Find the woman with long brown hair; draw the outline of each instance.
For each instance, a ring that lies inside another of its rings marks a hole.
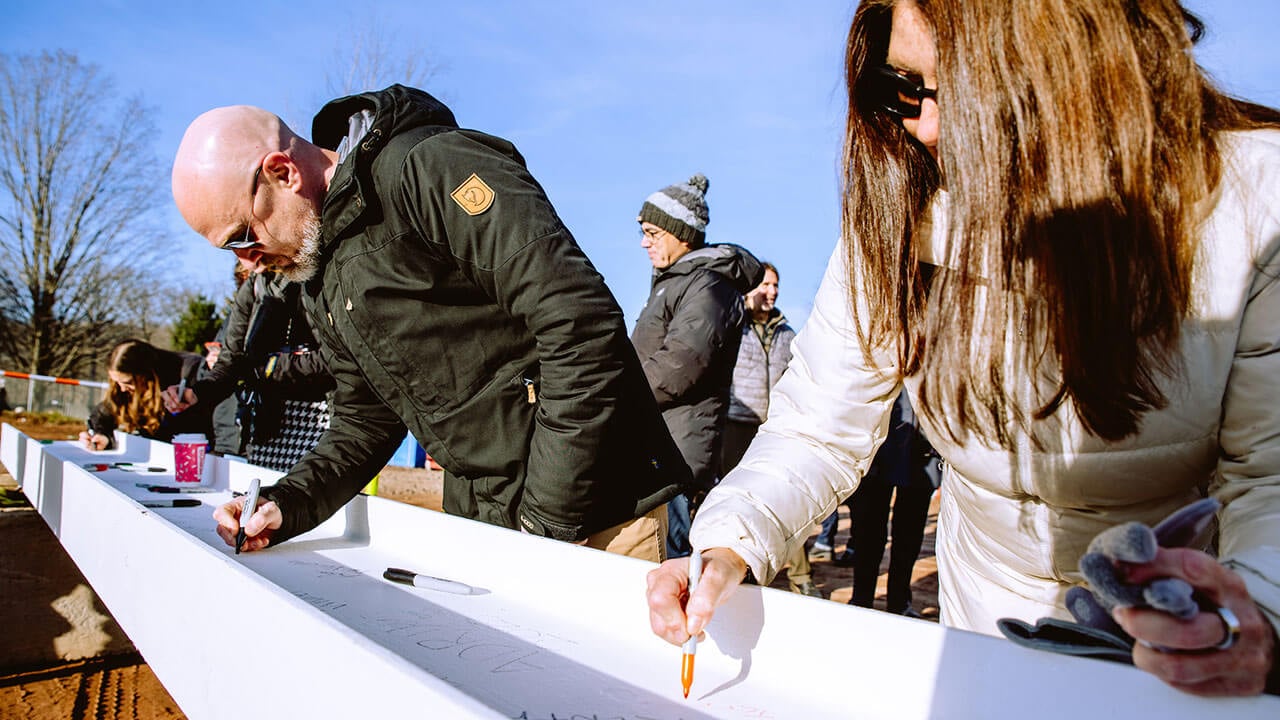
[[[857,486],[884,434],[890,406],[904,386],[918,410],[923,428],[945,461],[937,544],[942,621],[951,626],[994,634],[998,618],[1069,618],[1064,603],[1088,544],[1100,532],[1130,520],[1150,524],[1205,494],[1220,501],[1216,547],[1161,549],[1151,563],[1133,567],[1129,578],[1178,577],[1193,586],[1208,608],[1185,621],[1155,610],[1121,606],[1114,617],[1134,639],[1133,662],[1178,688],[1205,695],[1253,694],[1276,682],[1276,628],[1280,626],[1280,271],[1280,113],[1223,95],[1196,64],[1190,46],[1203,27],[1174,0],[865,0],[857,9],[847,45],[848,120],[844,153],[843,243],[832,259],[809,320],[794,344],[794,362],[775,390],[771,416],[742,462],[706,500],[691,533],[706,563],[699,589],[682,609],[684,562],[672,561],[650,575],[651,622],[656,633],[677,644],[699,629],[748,571],[763,580],[774,576],[783,553]]]
[[[180,414],[171,414],[165,410],[161,395],[165,387],[179,383],[185,378],[188,384],[194,384],[203,360],[199,355],[162,350],[142,341],[130,339],[114,347],[108,361],[108,385],[102,401],[90,416],[87,431],[81,433],[80,439],[89,449],[104,450],[114,447],[113,433],[116,429],[154,439],[168,441],[176,434],[197,433],[213,438],[210,408],[193,408]]]

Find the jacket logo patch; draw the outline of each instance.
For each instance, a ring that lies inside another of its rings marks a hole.
[[[451,193],[451,198],[468,214],[474,216],[485,212],[491,205],[496,194],[486,183],[473,173],[469,178]]]

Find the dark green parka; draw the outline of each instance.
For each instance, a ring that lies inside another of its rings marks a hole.
[[[657,508],[689,483],[689,472],[664,425],[628,337],[619,306],[509,142],[476,131],[459,129],[449,109],[421,90],[395,86],[330,102],[317,116],[312,129],[316,145],[345,153],[330,182],[322,213],[321,267],[304,289],[312,323],[337,384],[331,426],[316,448],[266,495],[279,503],[285,518],[279,540],[314,527],[346,503],[385,465],[408,428],[446,472],[444,508],[449,513],[564,540],[577,540]]]

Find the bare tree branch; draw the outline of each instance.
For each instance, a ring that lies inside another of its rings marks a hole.
[[[440,66],[428,59],[424,48],[412,41],[402,41],[399,33],[394,31],[373,12],[362,10],[360,17],[352,22],[354,31],[345,35],[343,43],[334,54],[335,59],[326,71],[326,85],[330,98],[383,88],[394,83],[427,89],[427,84],[440,71]]]
[[[137,314],[126,306],[136,286],[158,287],[152,259],[170,242],[159,231],[158,211],[164,206],[163,177],[148,142],[155,133],[140,98],[118,99],[111,82],[93,65],[82,64],[74,54],[60,51],[27,56],[0,55],[0,293],[0,358],[19,369],[46,374],[74,373],[84,368],[125,333]]]

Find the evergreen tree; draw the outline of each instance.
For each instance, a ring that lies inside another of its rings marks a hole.
[[[217,305],[214,301],[197,293],[189,298],[185,309],[173,325],[172,338],[172,345],[174,349],[182,351],[203,352],[203,343],[214,340],[221,326]]]

